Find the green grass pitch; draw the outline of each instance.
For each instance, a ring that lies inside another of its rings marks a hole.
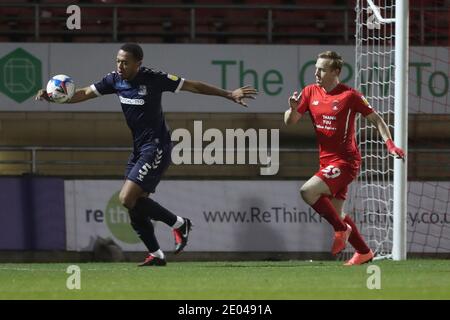
[[[139,268],[133,263],[77,263],[81,270],[81,290],[69,290],[66,286],[67,278],[71,275],[65,272],[70,264],[53,263],[49,264],[0,264],[0,299],[168,299],[172,300],[197,299],[274,299],[278,300],[305,299],[450,299],[450,260],[427,260],[387,261],[378,261],[364,266],[343,267],[341,262],[319,261],[293,261],[271,262],[267,261],[249,262],[171,262],[165,267],[151,267]],[[367,268],[371,265],[379,266],[381,274],[380,289],[367,289],[367,279],[373,275]]]

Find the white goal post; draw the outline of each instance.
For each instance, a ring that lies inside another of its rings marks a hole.
[[[395,17],[395,99],[394,110],[395,114],[394,131],[394,142],[407,153],[408,138],[408,96],[409,44],[409,0],[396,0]],[[392,258],[395,260],[406,260],[407,234],[406,222],[407,202],[407,161],[396,159],[394,162],[394,208],[393,241]]]
[[[355,9],[356,13],[356,66],[355,87],[364,93],[369,101],[385,120],[394,136],[395,144],[407,152],[408,106],[408,67],[409,37],[409,0],[357,0]],[[389,155],[381,138],[374,128],[364,119],[360,117],[357,121],[358,128],[357,139],[363,158],[363,162],[357,186],[353,188],[350,204],[354,212],[363,216],[362,234],[367,238],[369,245],[376,253],[376,258],[391,258],[395,260],[405,260],[407,244],[407,161],[396,159]]]

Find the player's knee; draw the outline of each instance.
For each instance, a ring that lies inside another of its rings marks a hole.
[[[320,196],[316,192],[313,188],[306,186],[302,186],[300,190],[300,194],[302,198],[307,204],[312,205],[317,201]]]
[[[300,194],[303,200],[307,201],[308,197],[309,198],[311,191],[310,193],[310,189],[304,186],[303,185],[300,189]]]
[[[119,195],[119,200],[122,205],[128,209],[133,209],[136,203],[136,199],[131,195],[129,193],[121,191]]]

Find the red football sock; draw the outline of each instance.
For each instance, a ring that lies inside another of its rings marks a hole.
[[[357,252],[361,254],[365,254],[369,252],[370,250],[363,238],[359,232],[355,224],[348,214],[344,217],[344,222],[348,224],[352,229],[349,239],[350,244],[354,247]]]
[[[330,200],[327,196],[321,196],[311,207],[318,213],[328,221],[333,227],[335,231],[344,231],[348,228],[341,219],[339,215],[336,211]]]

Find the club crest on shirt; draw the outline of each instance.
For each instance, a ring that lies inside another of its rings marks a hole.
[[[148,95],[147,94],[147,87],[144,85],[140,85],[139,87],[138,94],[142,96]]]
[[[319,101],[318,100],[314,100],[312,103],[313,106],[317,106],[319,103]]]
[[[334,100],[332,103],[333,107],[332,105],[332,110],[338,110],[339,100]]]

